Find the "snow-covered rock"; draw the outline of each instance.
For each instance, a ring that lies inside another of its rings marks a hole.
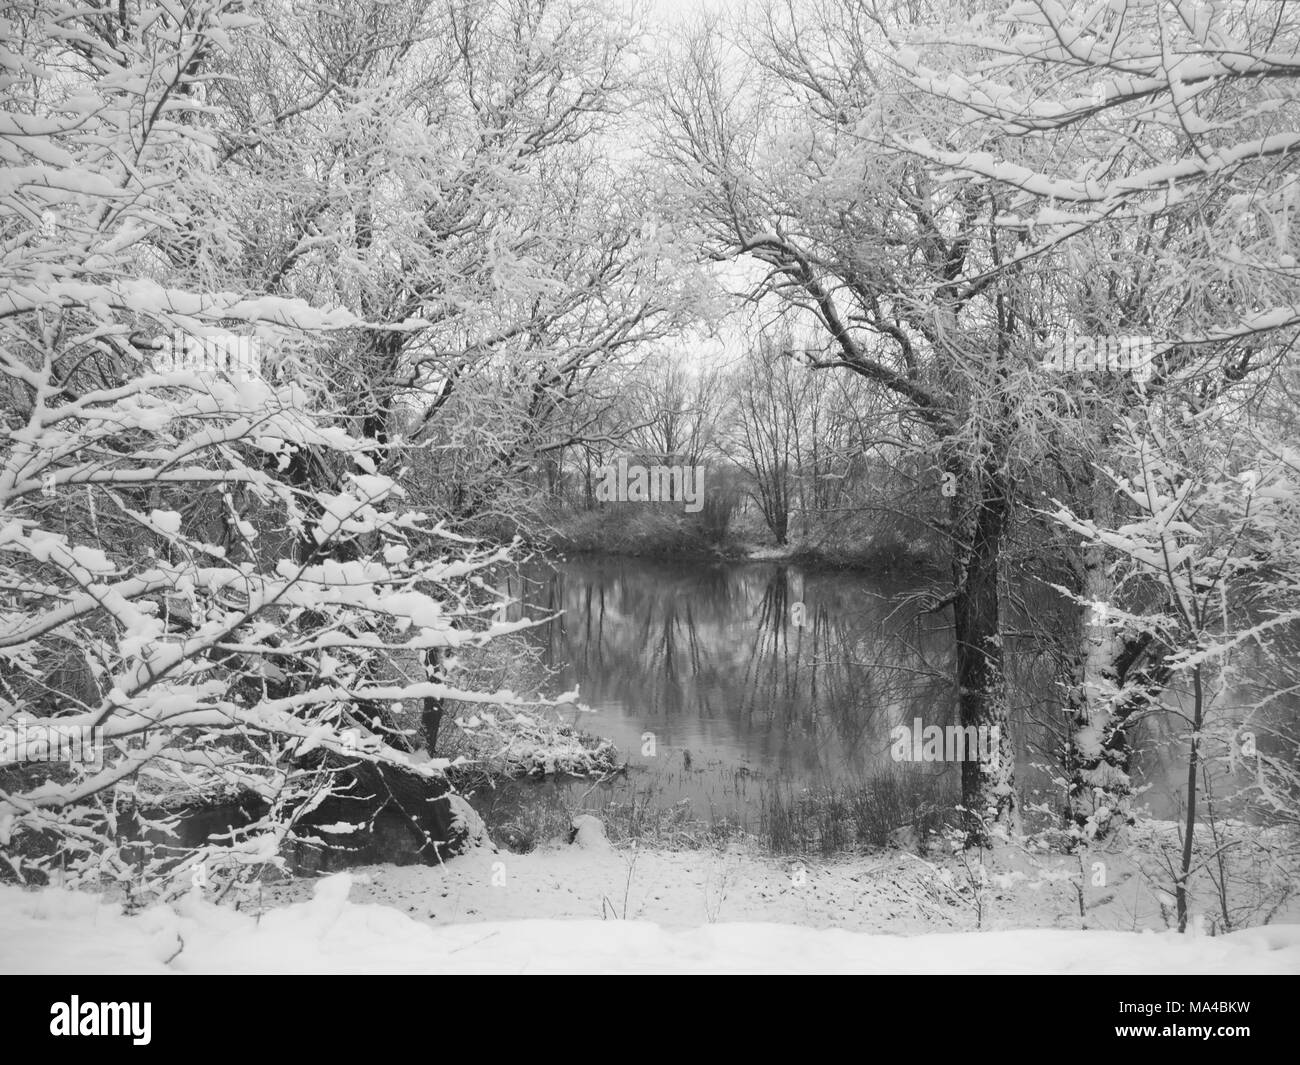
[[[440,798],[437,802],[447,804],[450,828],[448,844],[442,852],[444,856],[462,854],[481,847],[494,852],[498,849],[490,840],[485,824],[478,813],[462,795],[451,793]]]
[[[606,835],[603,824],[599,819],[592,815],[583,814],[573,818],[569,842],[583,849],[590,850],[606,850],[613,848]]]

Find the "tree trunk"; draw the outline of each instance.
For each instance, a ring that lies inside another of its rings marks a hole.
[[[1084,549],[1080,595],[1087,601],[1078,611],[1077,651],[1067,684],[1065,712],[1070,730],[1064,755],[1067,785],[1065,818],[1069,826],[1088,838],[1104,837],[1131,819],[1129,808],[1132,792],[1129,770],[1130,751],[1121,719],[1117,719],[1119,692],[1118,660],[1124,648],[1124,638],[1108,623],[1108,607],[1113,589],[1102,548],[1094,545]]]
[[[1001,553],[1010,512],[1010,499],[1004,475],[985,471],[969,554],[956,562],[954,612],[961,726],[987,729],[989,756],[962,762],[962,790],[968,839],[972,843],[987,841],[989,824],[999,823],[1018,831],[1019,811],[1014,778],[1014,749],[1009,723],[1009,711],[1000,628],[999,575]]]
[[[432,757],[436,756],[438,735],[445,711],[444,700],[438,697],[427,697],[422,700],[421,723],[427,753]],[[434,647],[427,650],[425,656],[426,677],[430,681],[441,684],[444,680],[442,665],[444,652],[442,648]]]
[[[1065,712],[1070,731],[1061,759],[1067,783],[1064,817],[1067,827],[1084,838],[1105,838],[1132,821],[1131,745],[1126,724],[1133,715],[1151,704],[1167,682],[1169,670],[1160,657],[1152,658],[1140,669],[1134,667],[1151,650],[1153,635],[1125,630],[1107,621],[1115,586],[1107,567],[1104,547],[1094,545],[1084,548],[1075,591],[1087,603],[1081,606],[1073,662],[1065,681]],[[1109,488],[1096,485],[1094,476],[1089,474],[1092,491],[1091,517],[1102,527],[1114,527],[1115,513]]]
[[[1186,932],[1189,914],[1188,903],[1188,885],[1192,864],[1197,804],[1197,774],[1199,770],[1199,751],[1200,733],[1204,718],[1204,692],[1202,666],[1197,665],[1193,672],[1193,724],[1188,761],[1184,834],[1180,871],[1176,884],[1176,906],[1179,932]]]

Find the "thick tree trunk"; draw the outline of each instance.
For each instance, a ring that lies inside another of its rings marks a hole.
[[[999,574],[1001,554],[1010,513],[1010,499],[1003,475],[994,471],[983,478],[969,553],[956,562],[954,612],[961,726],[988,730],[988,756],[962,762],[962,789],[969,841],[985,842],[990,825],[997,823],[1018,831],[1019,810],[1014,777],[1014,749],[1009,722],[1009,710],[1000,627]]]
[[[1063,758],[1067,782],[1065,817],[1069,827],[1089,838],[1108,835],[1119,826],[1131,822],[1132,787],[1129,772],[1130,749],[1124,725],[1125,714],[1119,669],[1126,642],[1120,630],[1108,623],[1109,606],[1113,589],[1102,547],[1091,546],[1084,549],[1081,571],[1080,596],[1087,601],[1078,611],[1077,648],[1066,685],[1065,710],[1069,732]]]
[[[1086,838],[1103,838],[1133,821],[1131,806],[1133,790],[1130,774],[1132,749],[1129,733],[1131,720],[1154,705],[1167,685],[1171,670],[1163,657],[1149,655],[1154,642],[1151,632],[1116,639],[1114,653],[1104,668],[1081,661],[1076,672],[1077,682],[1069,688],[1065,710],[1070,716],[1071,732],[1062,757],[1068,785],[1064,815],[1067,825]],[[1107,695],[1101,695],[1089,677],[1105,682]],[[1147,661],[1138,669],[1134,665],[1146,655]]]
[[[1159,656],[1152,657],[1153,637],[1116,624],[1110,615],[1114,589],[1103,547],[1085,547],[1078,567],[1075,591],[1085,602],[1079,609],[1075,644],[1065,682],[1064,711],[1069,732],[1061,758],[1067,784],[1064,817],[1067,827],[1084,839],[1105,838],[1132,821],[1131,743],[1128,730],[1130,719],[1153,703],[1167,681],[1169,669]],[[1111,489],[1089,472],[1085,484],[1092,494],[1091,516],[1101,527],[1114,527],[1116,518]]]

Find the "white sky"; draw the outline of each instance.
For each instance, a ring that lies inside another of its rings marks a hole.
[[[735,0],[641,0],[651,9],[665,17],[679,17],[705,11],[719,10],[732,5]]]

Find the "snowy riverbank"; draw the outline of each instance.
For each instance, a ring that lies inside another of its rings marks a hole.
[[[1084,886],[1084,917],[1079,917],[1077,858],[1029,858],[1018,850],[990,856],[983,876],[966,877],[961,860],[928,861],[900,852],[821,864],[778,861],[737,847],[724,851],[616,850],[597,837],[521,855],[481,850],[441,866],[379,866],[324,878],[265,885],[253,910],[215,905],[197,895],[129,917],[92,895],[0,888],[0,972],[895,972],[1300,973],[1300,923],[1296,913],[1282,913],[1266,926],[1211,937],[1202,921],[1188,936],[1166,931],[1158,892],[1119,857],[1112,857],[1109,887]]]
[[[541,919],[471,922],[432,927],[392,907],[348,900],[352,877],[341,873],[318,882],[314,898],[254,916],[195,899],[128,918],[90,896],[0,888],[0,973],[494,973],[617,972],[1136,973],[1294,973],[1300,970],[1300,925],[1272,926],[1216,937],[1155,933],[1037,930],[897,936],[753,921],[708,923],[677,929],[647,921]]]

